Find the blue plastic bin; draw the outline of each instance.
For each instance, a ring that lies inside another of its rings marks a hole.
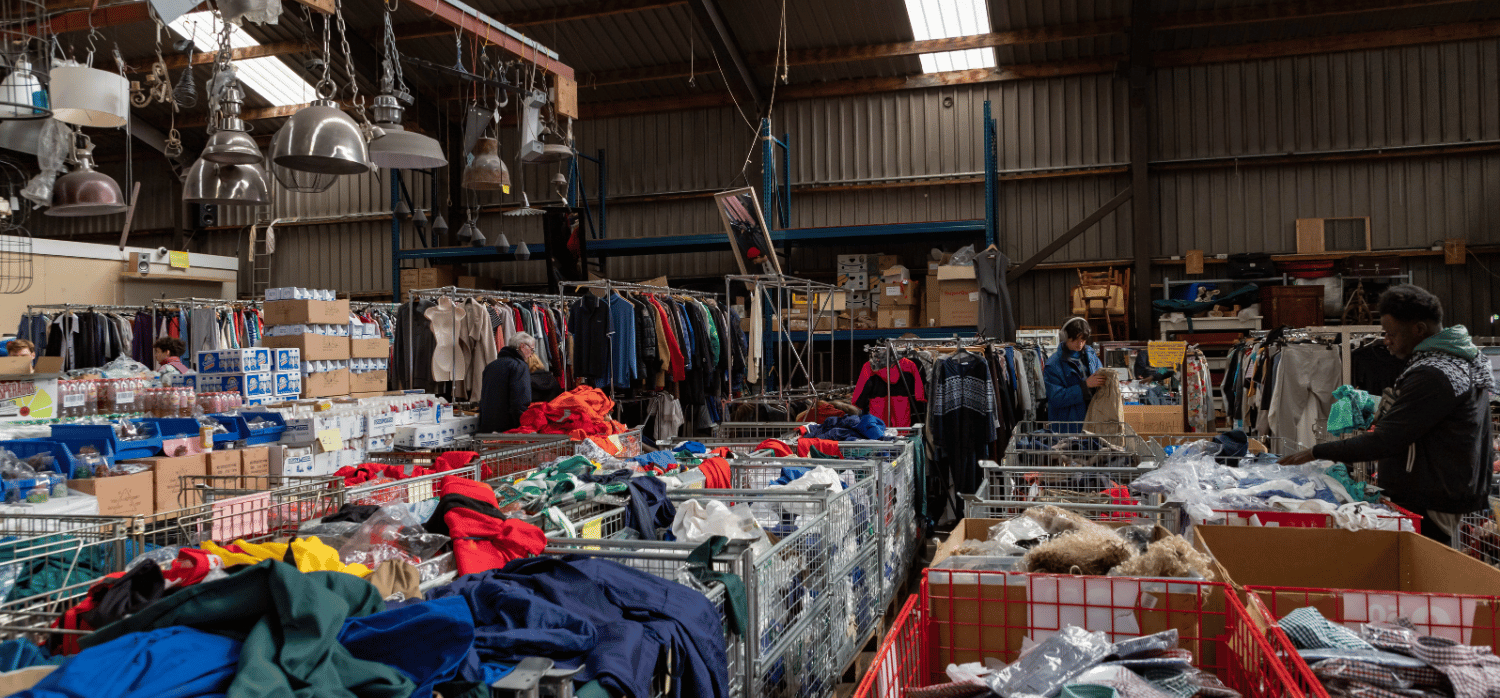
[[[59,441],[40,439],[27,439],[0,441],[0,447],[10,451],[23,460],[31,456],[43,453],[49,453],[56,459],[55,470],[70,479],[74,479],[77,466],[77,460],[68,445]]]
[[[273,412],[242,412],[235,416],[217,415],[210,416],[227,424],[233,421],[231,430],[239,433],[237,439],[245,441],[246,445],[257,445],[278,443],[286,428],[285,418],[280,414]],[[272,426],[266,426],[252,429],[249,422],[261,420],[272,423]]]
[[[199,436],[201,426],[195,418],[153,418],[144,421],[155,423],[158,427],[158,433],[162,435],[163,441],[167,440]],[[215,444],[226,443],[236,441],[241,438],[234,428],[230,427],[228,433],[222,434],[215,434],[213,440]]]
[[[76,453],[82,445],[107,446],[108,451],[100,447],[100,453],[113,453],[115,460],[128,460],[153,457],[161,452],[163,442],[159,430],[155,435],[139,440],[123,441],[117,438],[113,425],[75,425],[60,424],[52,426],[52,440],[66,443]],[[147,421],[147,427],[154,432],[157,426]]]

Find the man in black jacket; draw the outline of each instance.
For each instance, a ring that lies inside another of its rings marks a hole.
[[[1281,464],[1296,465],[1319,459],[1346,462],[1378,461],[1378,484],[1395,503],[1422,515],[1422,535],[1452,545],[1462,515],[1486,508],[1492,480],[1492,430],[1488,412],[1488,397],[1492,382],[1491,367],[1473,344],[1464,326],[1443,327],[1441,302],[1435,295],[1410,284],[1390,288],[1381,296],[1379,308],[1387,346],[1395,357],[1409,362],[1393,388],[1388,388],[1378,409],[1373,431],[1350,439],[1319,444],[1312,449],[1283,458]]]
[[[506,347],[500,350],[497,359],[485,367],[482,377],[482,393],[479,428],[480,433],[499,433],[517,428],[520,424],[520,418],[531,403],[531,378],[527,360],[535,353],[536,342],[533,336],[523,331],[510,336]]]

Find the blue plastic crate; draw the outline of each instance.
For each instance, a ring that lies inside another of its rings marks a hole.
[[[43,439],[28,439],[0,441],[0,447],[10,451],[23,460],[31,456],[43,453],[50,453],[56,460],[56,471],[64,475],[69,479],[74,479],[78,462],[69,446],[63,442]]]
[[[286,423],[283,415],[273,412],[241,412],[237,419],[247,445],[255,445],[277,443],[286,429]],[[257,428],[251,428],[250,421],[263,420],[273,425]]]
[[[98,425],[79,425],[59,424],[52,427],[52,440],[66,443],[76,453],[82,445],[107,446],[108,450],[100,449],[101,453],[110,453],[118,460],[128,460],[153,457],[161,452],[163,441],[159,432],[144,439],[125,441],[120,440],[116,435],[112,424]],[[156,431],[156,424],[145,422],[151,431]]]
[[[156,424],[158,428],[158,433],[162,435],[163,441],[167,440],[199,436],[201,426],[195,418],[155,418],[144,420]],[[226,443],[242,439],[234,428],[230,427],[228,433],[220,434],[215,434],[213,440],[215,444]]]

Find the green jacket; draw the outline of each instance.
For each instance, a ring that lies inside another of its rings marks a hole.
[[[416,686],[394,667],[355,658],[337,641],[345,619],[384,611],[384,603],[375,587],[363,579],[340,572],[302,572],[283,562],[270,560],[242,569],[226,578],[186,588],[159,600],[137,614],[111,624],[79,640],[84,648],[99,645],[129,633],[181,625],[243,641],[237,673],[228,691],[229,698],[408,698]]]

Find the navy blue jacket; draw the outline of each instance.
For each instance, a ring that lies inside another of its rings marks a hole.
[[[580,556],[546,557],[516,559],[501,569],[474,576],[488,583],[509,582],[529,588],[533,593],[581,617],[598,630],[598,643],[588,654],[576,681],[597,680],[613,694],[637,698],[650,698],[655,668],[665,664],[668,651],[676,662],[671,697],[690,696],[697,698],[725,698],[729,695],[724,630],[715,606],[701,593],[684,585],[608,560]]]
[[[1087,374],[1081,375],[1068,363],[1074,352],[1069,351],[1065,345],[1061,345],[1048,359],[1044,367],[1043,376],[1047,391],[1048,419],[1054,422],[1083,422],[1087,412],[1088,404],[1086,381],[1089,376],[1103,367],[1092,347],[1085,346],[1083,353]],[[1076,431],[1076,428],[1054,427],[1052,431]]]

